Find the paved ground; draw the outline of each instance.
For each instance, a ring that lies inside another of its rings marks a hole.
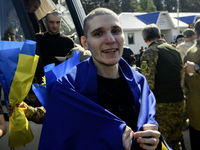
[[[188,129],[184,131],[183,130],[183,135],[185,146],[186,149],[184,150],[191,150],[190,143],[189,134],[189,130]]]

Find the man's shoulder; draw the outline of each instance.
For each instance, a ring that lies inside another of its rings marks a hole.
[[[44,36],[46,32],[39,32],[41,33],[36,33],[35,36],[38,37]]]
[[[60,34],[60,37],[66,39],[64,38],[72,40],[73,39],[68,36],[64,34]]]
[[[45,38],[45,33],[47,32],[43,32],[39,33],[36,33],[35,35],[37,42],[43,41]]]
[[[187,43],[184,42],[180,43],[177,47],[177,48],[184,47],[186,44]]]
[[[156,53],[158,53],[158,44],[154,44],[152,45],[145,50],[143,54],[144,55],[145,54],[146,55],[150,55]]]

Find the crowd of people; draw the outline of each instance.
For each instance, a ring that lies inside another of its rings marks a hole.
[[[60,34],[61,14],[55,11],[47,14],[45,18],[45,23],[48,30],[44,33],[40,33],[36,34],[36,39],[41,56],[40,57],[43,67],[51,63],[58,65],[67,59],[71,58],[74,50],[80,50],[80,63],[74,67],[57,81],[51,93],[48,104],[47,111],[43,106],[39,107],[33,107],[22,102],[17,106],[23,109],[28,119],[36,123],[43,124],[39,146],[40,150],[51,149],[95,149],[123,149],[127,150],[134,149],[163,149],[184,150],[183,135],[183,130],[185,110],[186,108],[189,121],[190,140],[192,150],[200,149],[198,142],[200,137],[200,109],[199,94],[200,88],[199,84],[200,78],[200,19],[195,23],[194,30],[190,28],[184,31],[181,42],[177,39],[176,45],[168,44],[160,30],[155,24],[148,24],[142,31],[142,36],[148,48],[141,47],[141,52],[136,64],[140,69],[139,71],[135,70],[132,66],[136,59],[130,49],[124,46],[124,35],[118,15],[110,9],[104,8],[97,8],[90,12],[85,18],[83,28],[84,34],[81,38],[81,43],[84,48],[77,47],[73,40],[67,36]],[[0,102],[0,137],[4,136],[7,129]],[[8,105],[8,116],[12,116],[14,106]],[[32,12],[34,12],[42,3],[38,0],[34,0],[38,4]],[[59,57],[65,58],[60,61]]]

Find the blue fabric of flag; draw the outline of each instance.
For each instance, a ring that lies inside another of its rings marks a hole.
[[[36,83],[35,82],[32,86],[32,89],[35,94],[41,103],[46,109],[50,93],[53,87],[56,82],[57,79],[63,75],[68,71],[74,66],[78,64],[79,63],[80,53],[79,51],[74,51],[73,53],[73,57],[68,59],[62,63],[56,66],[55,66],[54,62],[53,64],[46,65],[44,68],[46,83],[46,85],[40,85]]]
[[[6,106],[8,103],[8,97],[10,89],[10,86],[14,77],[17,66],[18,61],[18,57],[20,50],[19,48],[10,48],[10,50],[7,46],[6,49],[4,49],[0,48],[0,77],[1,85],[4,91],[5,100],[6,102]],[[3,42],[1,41],[0,41],[1,44]]]
[[[25,98],[27,96],[34,78],[35,72],[39,58],[39,56],[35,55],[36,41],[25,40],[25,42],[5,41],[0,41],[0,76],[1,84],[3,88],[7,106],[8,102],[14,109],[11,117],[9,117],[9,144],[8,142],[9,147],[16,149],[24,146],[32,141],[34,137],[31,130],[29,123],[22,108],[15,107],[16,105],[21,103]]]
[[[50,149],[55,150],[64,150],[68,149],[77,150],[83,149],[92,150],[124,150],[122,139],[122,135],[126,124],[119,118],[99,105],[98,106],[97,87],[97,71],[90,58],[75,66],[66,74],[57,80],[57,81],[51,92],[48,106],[43,125],[39,146],[39,150],[46,150]],[[154,118],[155,114],[155,106],[156,102],[153,93],[149,89],[148,84],[144,76],[137,72],[132,68],[121,58],[119,65],[122,72],[125,77],[134,96],[137,113],[139,117],[137,125],[137,129],[138,131],[142,130],[142,126],[147,123],[158,125]]]
[[[26,51],[28,46],[29,48],[32,56],[35,56],[35,49],[34,49],[36,44],[35,44],[36,42],[29,40],[24,41],[26,42],[7,41],[0,41],[0,77],[1,85],[4,91],[4,93],[6,104],[7,105],[9,101],[8,102],[8,97],[10,89],[10,86],[14,77],[15,73],[18,63],[19,53],[27,54],[28,55]],[[31,47],[30,45],[31,42]]]
[[[27,44],[24,44],[20,52],[20,54],[30,55],[31,56],[35,56],[36,44],[36,42],[35,41],[27,40],[24,42]]]

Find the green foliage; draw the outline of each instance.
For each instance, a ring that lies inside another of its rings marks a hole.
[[[155,4],[154,6],[154,1],[152,0],[140,0],[139,3],[141,8],[140,11],[143,12],[152,12],[157,11],[156,8]]]
[[[162,11],[164,8],[162,1],[163,0],[153,0],[154,2],[155,7],[156,5],[157,11]]]
[[[152,12],[156,11],[156,6],[154,4],[153,0],[148,0],[147,3],[147,7],[145,12]]]
[[[147,7],[147,1],[149,0],[140,0],[139,3],[140,7],[141,7],[140,11],[143,12],[145,12]]]
[[[105,0],[81,0],[81,2],[86,13],[87,14],[92,10],[95,8],[100,7],[104,7],[108,8],[112,10],[118,14],[122,12],[148,12],[161,11],[176,12],[177,10],[177,0],[106,0],[109,2],[107,3],[106,4]],[[179,0],[179,12],[199,12],[200,4],[200,0]]]

